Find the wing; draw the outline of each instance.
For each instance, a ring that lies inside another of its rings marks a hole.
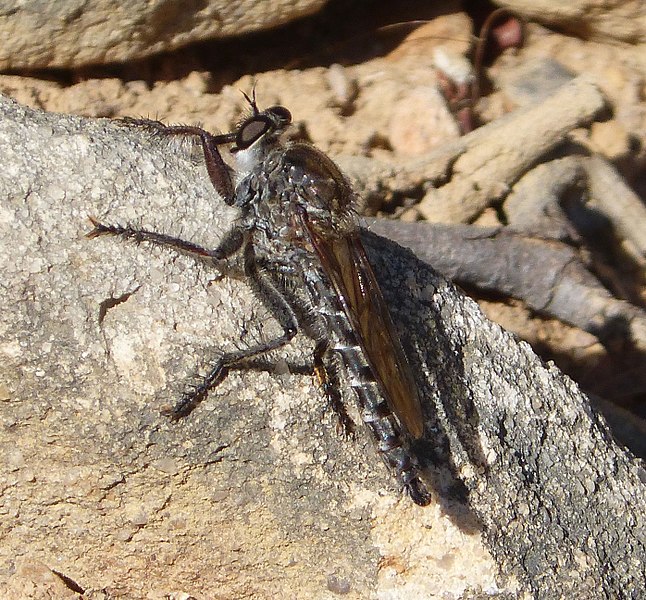
[[[384,299],[357,230],[353,230],[343,235],[326,236],[303,215],[303,221],[313,246],[357,335],[373,373],[384,394],[390,408],[415,439],[423,435],[423,417],[418,393],[410,368],[399,339],[396,333]]]

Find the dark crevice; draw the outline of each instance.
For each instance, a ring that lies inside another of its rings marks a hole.
[[[100,326],[103,322],[109,310],[127,301],[133,294],[137,292],[140,286],[137,286],[133,291],[129,292],[117,297],[112,297],[105,300],[100,303],[99,310],[99,315],[98,320]]]
[[[52,573],[56,575],[56,576],[60,578],[67,588],[76,593],[81,594],[85,594],[85,589],[80,586],[79,584],[69,577],[58,571],[52,569]]]

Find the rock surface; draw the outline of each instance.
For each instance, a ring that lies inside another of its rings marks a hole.
[[[369,251],[420,378],[429,435],[422,448],[434,489],[434,504],[422,510],[401,496],[363,431],[352,441],[337,436],[335,418],[312,377],[290,374],[284,359],[306,360],[312,349],[299,337],[290,356],[278,357],[276,372],[234,374],[185,420],[171,424],[161,413],[211,362],[216,348],[228,348],[274,324],[246,287],[182,256],[107,239],[86,240],[90,214],[111,222],[133,222],[213,245],[231,218],[207,180],[200,154],[188,144],[162,142],[109,121],[42,114],[3,99],[0,105],[0,302],[0,598],[160,598],[303,597],[475,598],[638,597],[644,587],[644,467],[616,443],[573,382],[491,323],[425,262],[454,274],[460,256],[468,255],[457,276],[474,275],[466,289],[492,290],[480,306],[571,371],[606,400],[639,394],[644,353],[628,367],[611,364],[623,338],[601,339],[599,328],[627,334],[642,350],[646,341],[620,311],[596,310],[586,293],[561,297],[560,305],[579,320],[596,311],[586,331],[536,314],[542,305],[556,306],[541,252],[503,253],[515,240],[506,223],[519,193],[542,220],[530,247],[567,251],[582,270],[554,278],[561,288],[590,280],[588,247],[562,216],[558,187],[579,189],[583,208],[592,196],[595,211],[643,198],[646,116],[643,89],[644,45],[599,41],[604,35],[575,37],[529,23],[523,49],[506,51],[486,71],[496,91],[480,99],[477,113],[487,121],[543,99],[565,81],[585,73],[601,90],[612,119],[568,133],[591,157],[564,156],[581,167],[555,182],[555,156],[536,155],[538,165],[513,184],[502,206],[485,209],[476,222],[491,225],[498,236],[463,224],[461,237],[425,223],[381,222],[389,236],[394,224],[415,226],[415,236],[397,238],[418,252],[416,257],[381,238],[367,237]],[[392,47],[376,39],[373,3],[367,16],[334,21],[327,11],[274,34],[200,45],[132,64],[30,75],[0,75],[0,91],[35,109],[88,116],[151,116],[168,122],[201,123],[211,131],[230,130],[245,108],[241,92],[256,86],[260,104],[283,103],[293,112],[299,134],[332,155],[353,179],[371,214],[379,210],[419,220],[419,200],[432,188],[458,178],[447,150],[474,138],[459,138],[450,103],[438,94],[438,70],[465,83],[474,77],[467,56],[472,19],[457,6],[420,2],[389,22],[442,15]],[[614,163],[599,198],[580,175],[599,155]],[[644,421],[623,409],[621,429],[634,428],[632,448],[643,453]],[[561,3],[560,31],[591,23],[598,13],[568,15]],[[40,32],[29,28],[11,41],[14,62]],[[643,236],[640,219],[622,209],[622,220]],[[629,304],[602,288],[615,306]],[[604,2],[604,12],[631,6]],[[630,253],[643,261],[636,238]],[[73,18],[59,27],[76,31]],[[504,286],[523,282],[518,294]]]
[[[569,31],[586,39],[609,40],[644,46],[646,42],[646,9],[643,2],[632,0],[576,0],[566,3],[555,0],[496,0],[496,4],[510,9],[528,20],[535,21],[557,27],[564,27]]]
[[[0,445],[6,463],[0,488],[2,596],[65,581],[91,598],[109,594],[132,598],[189,594],[195,597],[325,597],[340,590],[357,599],[372,594],[397,598],[459,597],[464,594],[530,592],[542,597],[626,597],[644,586],[644,473],[633,457],[615,444],[576,386],[553,366],[545,366],[529,349],[483,317],[477,306],[412,255],[380,238],[367,237],[370,253],[416,369],[423,394],[428,435],[421,450],[429,463],[435,502],[423,509],[401,496],[362,430],[354,441],[337,436],[334,419],[310,376],[235,373],[186,419],[172,424],[159,413],[162,406],[176,399],[198,368],[206,368],[215,348],[237,343],[241,329],[272,325],[245,286],[175,253],[103,239],[86,240],[89,213],[107,222],[134,223],[213,246],[232,215],[223,212],[202,167],[160,141],[116,124],[34,112],[4,98],[0,107],[0,152],[5,162],[0,181],[2,239],[1,335],[2,425]],[[294,360],[308,356],[308,345],[296,342]]]
[[[92,0],[88,2],[69,0],[45,3],[34,0],[25,2],[5,2],[0,10],[0,69],[76,68],[87,65],[134,61],[157,53],[173,50],[200,41],[241,35],[279,26],[317,11],[325,4],[325,0],[262,0],[187,2],[179,0],[128,2],[120,0]]]

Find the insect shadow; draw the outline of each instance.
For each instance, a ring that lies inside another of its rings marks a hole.
[[[479,415],[466,382],[462,348],[458,336],[449,332],[450,322],[441,312],[441,308],[431,297],[441,289],[452,285],[426,263],[417,258],[413,252],[388,239],[363,229],[361,236],[385,297],[391,309],[391,314],[418,385],[425,424],[425,435],[415,442],[413,449],[423,469],[427,480],[443,510],[459,528],[468,533],[480,530],[479,522],[469,507],[469,492],[458,473],[459,469],[455,457],[456,445],[463,450],[471,463],[478,470],[486,469],[486,461],[478,436]]]

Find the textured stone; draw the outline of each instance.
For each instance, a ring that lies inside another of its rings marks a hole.
[[[85,65],[136,60],[160,52],[173,50],[198,41],[235,36],[279,26],[317,11],[325,4],[325,0],[240,0],[233,2],[222,0],[183,1],[179,0],[132,1],[116,0],[68,0],[52,2],[11,0],[0,6],[0,69],[74,68]]]
[[[597,39],[621,41],[633,44],[646,44],[646,8],[644,2],[640,0],[577,0],[565,3],[558,0],[496,0],[495,4],[506,7],[529,20],[560,27],[588,39]]]
[[[411,254],[382,238],[366,236],[367,248],[423,390],[427,435],[422,442],[434,491],[434,504],[422,509],[400,495],[362,428],[352,440],[336,434],[335,419],[312,378],[293,374],[234,373],[187,418],[172,424],[159,413],[213,357],[214,348],[239,343],[240,332],[259,320],[263,327],[272,323],[245,285],[176,253],[107,239],[87,240],[88,213],[108,222],[135,223],[213,247],[231,217],[213,191],[202,164],[193,163],[167,141],[111,122],[40,113],[2,98],[0,102],[0,210],[0,302],[0,377],[5,387],[0,405],[0,455],[10,457],[9,468],[0,470],[0,597],[43,597],[43,584],[54,598],[60,574],[97,597],[96,589],[120,597],[324,597],[333,589],[360,597],[453,598],[518,590],[536,595],[601,598],[644,587],[644,501],[641,464],[615,443],[578,388],[553,366],[543,364],[528,347],[485,319],[475,304]],[[312,351],[301,338],[293,344],[293,358],[306,358]],[[498,581],[496,566],[511,579]]]

